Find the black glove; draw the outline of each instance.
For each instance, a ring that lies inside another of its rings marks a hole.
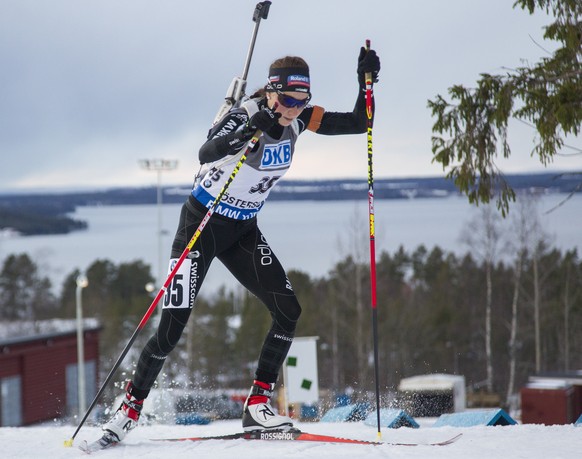
[[[380,69],[380,60],[375,51],[371,49],[367,50],[362,46],[358,59],[358,67],[357,65],[358,80],[361,87],[365,87],[365,73],[371,73],[373,83],[378,82],[378,76]]]
[[[269,109],[267,106],[256,113],[251,117],[247,123],[245,131],[253,133],[257,130],[260,130],[266,132],[276,124],[281,116],[281,113],[275,112],[275,110]]]

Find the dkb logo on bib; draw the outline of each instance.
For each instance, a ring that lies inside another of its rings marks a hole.
[[[290,140],[286,140],[276,144],[271,144],[265,145],[261,162],[261,169],[274,169],[284,167],[289,165],[291,161],[291,147]]]

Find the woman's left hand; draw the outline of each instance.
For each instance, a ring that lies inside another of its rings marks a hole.
[[[357,67],[358,79],[361,86],[365,86],[365,73],[372,73],[372,82],[377,82],[380,69],[380,60],[375,51],[371,49],[367,50],[366,48],[362,47],[358,59],[358,65]]]

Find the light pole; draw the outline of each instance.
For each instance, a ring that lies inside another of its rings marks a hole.
[[[151,171],[156,171],[157,175],[157,201],[158,223],[157,233],[158,239],[158,271],[156,280],[160,287],[164,281],[164,275],[162,267],[163,266],[162,245],[162,198],[161,177],[163,171],[170,171],[176,169],[178,164],[178,160],[156,159],[143,159],[139,161],[140,166],[145,169]]]
[[[153,282],[149,282],[145,284],[145,289],[148,294],[152,295],[155,289],[155,285]]]
[[[79,416],[82,416],[86,409],[86,393],[84,359],[84,348],[83,325],[82,302],[82,289],[88,286],[88,280],[85,274],[79,274],[76,279],[76,310],[77,332],[77,354],[78,376],[78,394]]]

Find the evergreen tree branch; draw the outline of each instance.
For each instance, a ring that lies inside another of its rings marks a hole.
[[[544,38],[561,42],[561,46],[548,58],[543,58],[534,66],[517,68],[502,75],[482,74],[474,89],[456,85],[448,89],[450,101],[439,95],[427,102],[434,118],[432,143],[433,161],[441,164],[460,191],[467,195],[471,204],[488,203],[495,196],[498,209],[505,216],[509,210],[509,202],[515,200],[515,194],[494,161],[500,156],[507,158],[512,155],[507,136],[509,120],[513,118],[531,123],[536,131],[533,153],[544,166],[550,163],[564,145],[566,135],[579,136],[582,125],[582,3],[578,0],[519,0],[513,5],[529,10],[531,15],[538,8],[555,15],[555,21],[545,28]]]

